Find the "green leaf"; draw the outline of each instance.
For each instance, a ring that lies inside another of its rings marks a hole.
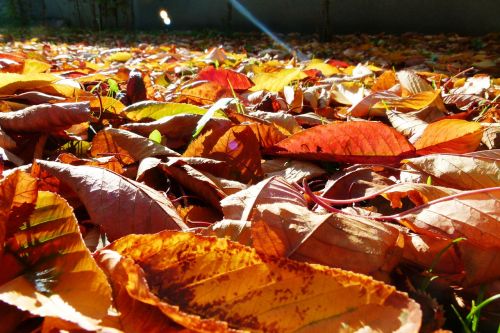
[[[182,114],[198,114],[203,115],[208,111],[205,109],[194,105],[181,103],[170,103],[151,101],[143,101],[131,105],[124,109],[123,111],[130,120],[134,121],[138,121],[147,119],[158,120],[164,117]],[[222,111],[213,115],[221,118],[226,118]]]
[[[149,139],[156,143],[161,144],[162,138],[162,136],[160,132],[156,129],[149,134]]]
[[[199,135],[202,130],[204,127],[208,122],[214,116],[217,111],[221,112],[220,110],[225,108],[235,99],[231,98],[222,98],[217,101],[217,102],[213,104],[207,112],[200,118],[198,122],[195,130],[193,134],[193,138]]]

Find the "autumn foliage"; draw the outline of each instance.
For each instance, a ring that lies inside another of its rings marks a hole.
[[[1,332],[84,332],[431,332],[458,322],[450,305],[464,312],[479,293],[484,298],[500,293],[500,153],[498,149],[500,80],[493,75],[466,71],[436,71],[414,68],[397,69],[371,63],[352,63],[335,59],[299,61],[235,52],[219,47],[201,52],[166,44],[102,50],[82,45],[60,45],[36,42],[4,45],[0,58],[0,312]],[[500,307],[493,303],[481,313],[484,327],[495,327]]]

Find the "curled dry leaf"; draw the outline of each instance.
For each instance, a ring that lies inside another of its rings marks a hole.
[[[239,125],[229,128],[221,137],[219,132],[207,132],[207,135],[198,137],[186,150],[183,155],[189,157],[204,157],[227,162],[229,167],[229,179],[237,180],[246,183],[254,183],[260,180],[262,176],[261,160],[261,156],[259,143],[251,127],[247,125]]]
[[[156,121],[144,123],[131,123],[122,125],[122,128],[140,134],[147,137],[152,131],[157,130],[165,137],[167,146],[173,149],[179,148],[188,144],[191,140],[198,123],[202,116],[201,114],[179,114],[177,115],[164,117]],[[229,120],[220,118],[212,118],[207,123],[204,128],[205,131],[229,128],[232,124]]]
[[[397,78],[403,88],[405,89],[412,95],[427,91],[434,91],[433,87],[424,79],[419,76],[418,74],[413,71],[409,70],[403,70],[396,73]]]
[[[129,235],[111,244],[106,248],[117,252],[130,263],[129,271],[135,272],[132,277],[138,276],[127,290],[136,289],[132,294],[141,295],[147,303],[156,305],[160,310],[183,327],[194,330],[199,320],[187,320],[186,315],[190,314],[227,323],[228,327],[236,329],[269,332],[285,332],[296,331],[307,332],[348,330],[353,331],[361,330],[387,332],[418,332],[422,315],[418,305],[404,294],[398,292],[392,287],[362,275],[340,270],[259,255],[252,249],[227,240],[184,233],[166,231],[153,235]],[[177,305],[184,316],[170,310],[172,305]],[[214,331],[225,332],[230,331],[220,326]],[[98,257],[106,253],[101,251]],[[338,301],[331,302],[332,297]]]
[[[403,158],[413,155],[414,147],[396,130],[382,123],[361,121],[359,122],[337,123],[316,126],[293,135],[275,145],[277,155],[289,156],[304,159],[333,161],[351,163],[396,163]]]
[[[220,211],[222,209],[219,201],[226,197],[226,195],[222,189],[217,186],[213,181],[202,173],[181,160],[170,160],[165,163],[160,163],[158,164],[161,170],[171,177],[177,182],[191,191],[199,195],[201,199],[209,203],[213,207]]]
[[[244,190],[229,196],[221,201],[221,205],[226,219],[232,219],[244,221],[251,220],[253,209],[262,204],[281,203],[289,203],[295,205],[306,207],[307,203],[302,194],[282,177],[270,177]]]
[[[90,120],[90,108],[88,102],[78,102],[74,103],[43,104],[31,106],[21,110],[17,111],[0,113],[0,125],[3,129],[22,132],[52,132],[69,128],[73,125],[85,122]]]
[[[433,123],[427,126],[422,135],[415,143],[415,147],[418,155],[425,155],[435,153],[466,153],[475,151],[481,142],[483,132],[483,128],[479,123],[456,119],[445,119]]]
[[[479,155],[438,154],[434,154],[405,160],[403,165],[403,169],[408,170],[410,174],[418,173],[424,183],[430,176],[433,183],[454,188],[469,190],[500,186],[500,155],[496,149],[492,151],[486,151]]]
[[[93,223],[101,225],[107,233],[110,241],[131,233],[146,233],[157,232],[165,229],[182,230],[188,229],[178,215],[170,200],[154,189],[108,170],[92,166],[73,166],[56,162],[42,161],[36,161],[43,169],[59,179],[77,193],[87,210]]]
[[[287,159],[283,159],[277,158],[278,159],[267,160],[262,163],[262,166],[265,178],[276,176],[281,176],[289,182],[291,183],[295,182],[297,183],[301,183],[303,179],[309,179],[318,177],[325,174],[327,172],[325,170],[312,163],[305,161],[299,161]]]
[[[181,156],[178,153],[170,149],[147,138],[125,130],[109,128],[101,131],[96,135],[92,141],[91,156],[95,157],[110,156],[114,156],[124,164],[131,164],[148,157],[159,156]]]
[[[320,214],[312,212],[305,207],[286,203],[279,202],[271,204],[261,204],[255,208],[251,218],[251,224],[240,224],[240,229],[237,235],[231,227],[226,235],[224,228],[217,224],[213,227],[219,237],[224,236],[231,236],[234,241],[246,240],[251,241],[247,244],[255,247],[259,253],[291,258],[296,260],[336,267],[360,273],[374,275],[379,278],[386,278],[385,274],[389,273],[399,262],[403,249],[403,238],[395,228],[365,218],[348,216],[343,214]]]
[[[454,239],[461,237],[465,237],[468,241],[483,247],[500,247],[500,235],[498,231],[498,225],[500,218],[500,187],[495,187],[485,189],[461,192],[458,194],[442,198],[414,208],[408,211],[398,218],[402,224],[419,233]]]
[[[105,316],[111,303],[111,289],[105,276],[96,264],[82,239],[77,222],[72,209],[65,200],[54,193],[41,191],[36,192],[36,180],[28,175],[18,171],[0,183],[2,200],[12,207],[16,213],[10,215],[6,220],[3,216],[0,223],[5,231],[1,238],[2,250],[0,254],[2,266],[7,268],[0,273],[0,300],[37,316],[60,318],[73,323],[86,330],[98,330],[100,319]]]
[[[413,145],[422,134],[428,126],[428,123],[422,120],[414,114],[410,113],[404,113],[391,110],[387,110],[386,114],[390,122],[394,128],[408,138],[408,139]]]
[[[16,148],[16,142],[6,133],[0,128],[0,147],[6,149],[12,149]]]

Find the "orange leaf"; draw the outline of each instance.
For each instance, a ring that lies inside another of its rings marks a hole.
[[[418,155],[425,155],[435,153],[466,153],[475,151],[481,142],[483,131],[482,127],[479,123],[456,119],[445,119],[431,124],[425,130],[421,137],[415,143],[415,147]]]
[[[7,256],[13,260],[7,268],[11,269],[15,260],[20,268],[17,273],[6,280],[5,270],[0,275],[0,300],[35,315],[61,318],[76,324],[84,329],[95,330],[100,319],[105,316],[111,303],[111,289],[104,274],[98,267],[86,247],[80,234],[78,225],[72,209],[65,200],[54,193],[39,191],[37,196],[31,195],[36,180],[20,172],[16,172],[1,183],[1,202],[10,202],[14,207],[19,203],[30,206],[29,210],[17,215],[18,222],[1,220],[0,224],[9,228],[1,245],[4,250],[0,254],[3,264]],[[26,192],[12,191],[13,186],[17,189],[25,188]]]
[[[293,135],[275,145],[277,155],[291,156],[304,159],[333,161],[351,163],[396,163],[404,157],[413,155],[415,149],[403,136],[394,129],[381,123],[373,122],[344,122],[316,126]]]
[[[129,291],[142,296],[142,301],[156,305],[169,317],[184,327],[196,330],[199,319],[188,320],[187,313],[219,321],[219,328],[211,331],[229,332],[221,325],[225,322],[236,329],[269,332],[316,332],[349,330],[418,332],[421,320],[421,311],[416,303],[393,287],[365,276],[346,271],[259,255],[252,249],[225,239],[197,236],[191,233],[165,231],[154,235],[129,235],[115,242],[99,253],[100,257],[108,250],[117,251],[130,264],[129,271],[135,270],[134,278],[135,284],[122,283]],[[180,310],[173,308],[175,304]]]
[[[259,148],[259,143],[254,133],[250,127],[246,125],[238,125],[230,128],[220,137],[218,133],[214,132],[206,136],[201,136],[191,143],[185,152],[183,156],[196,156],[210,158],[217,160],[226,161],[230,167],[230,173],[229,178],[245,183],[258,181],[263,176],[261,165],[261,156]]]
[[[198,80],[205,80],[217,83],[223,87],[237,91],[247,90],[253,86],[253,84],[246,75],[227,69],[215,69],[212,65],[201,70],[198,75]]]

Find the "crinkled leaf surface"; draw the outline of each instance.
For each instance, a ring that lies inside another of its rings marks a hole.
[[[424,180],[430,177],[434,183],[438,183],[450,187],[468,190],[500,186],[500,160],[498,155],[494,150],[485,152],[480,156],[472,155],[446,154],[433,154],[409,159],[404,161],[403,168],[412,172],[416,171],[422,174]]]
[[[40,160],[36,162],[46,171],[67,185],[76,192],[88,211],[93,223],[102,225],[110,238],[112,240],[131,233],[146,233],[157,232],[165,229],[182,230],[187,229],[169,199],[154,189],[108,170],[92,166],[74,166],[60,163]]]
[[[198,75],[198,79],[202,80],[206,80],[216,82],[220,85],[228,89],[233,89],[236,91],[242,90],[246,90],[252,87],[253,83],[249,80],[247,76],[232,70],[224,69],[216,69],[210,66],[200,71]]]
[[[111,290],[106,278],[91,256],[82,239],[77,222],[72,209],[67,202],[55,193],[39,191],[37,196],[31,196],[27,202],[27,193],[33,193],[33,188],[25,188],[26,192],[10,192],[9,188],[15,185],[17,189],[26,185],[31,186],[36,183],[34,179],[17,172],[1,183],[2,193],[2,200],[11,201],[13,207],[20,207],[18,203],[23,202],[24,205],[31,205],[31,211],[17,216],[17,222],[11,219],[0,221],[7,230],[3,246],[2,262],[6,263],[7,255],[10,259],[9,269],[17,265],[19,269],[16,275],[5,281],[5,270],[0,275],[0,300],[38,316],[62,318],[88,330],[95,330],[101,318],[105,316],[111,303]],[[14,179],[17,183],[13,184]]]
[[[297,331],[304,332],[352,330],[372,330],[384,332],[418,332],[421,319],[421,313],[416,303],[392,287],[358,274],[317,265],[310,265],[285,259],[277,259],[260,255],[250,248],[227,240],[176,232],[165,231],[154,235],[129,235],[111,244],[107,249],[116,251],[142,269],[150,290],[164,303],[178,306],[183,312],[227,322],[232,328],[268,332],[284,332]],[[182,320],[176,320],[183,326]]]

